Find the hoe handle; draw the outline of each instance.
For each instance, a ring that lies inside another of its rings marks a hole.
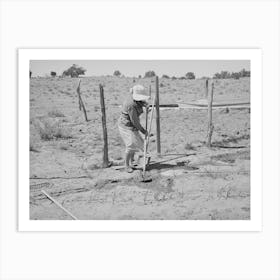
[[[153,118],[154,111],[155,105],[155,98],[153,98],[153,102],[151,114],[150,119],[148,132],[146,146],[147,146],[146,151],[148,148],[149,142],[151,130]]]
[[[149,126],[148,134],[146,136],[145,134],[144,145],[144,149],[143,166],[143,176],[145,176],[146,166],[146,156],[148,148],[149,141],[151,129],[153,117],[153,115],[155,104],[155,98],[153,98],[153,103],[151,115],[150,119]],[[147,117],[148,119],[148,115],[146,112],[146,123],[148,127]]]

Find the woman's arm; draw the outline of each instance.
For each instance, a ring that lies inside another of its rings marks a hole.
[[[131,121],[133,125],[136,129],[140,131],[144,134],[146,134],[146,131],[142,126],[140,122],[139,117],[137,113],[135,108],[134,107],[130,107],[132,108],[129,108],[128,113]]]

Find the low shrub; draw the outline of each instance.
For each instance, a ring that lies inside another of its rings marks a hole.
[[[190,143],[186,143],[184,147],[186,151],[187,150],[195,150],[195,149],[194,145]]]
[[[44,119],[42,120],[38,120],[35,124],[36,127],[41,139],[46,141],[54,139],[67,139],[72,138],[72,136],[69,129],[68,129],[64,126],[63,126],[61,122],[52,120],[53,119]]]
[[[65,117],[65,116],[62,112],[57,109],[55,109],[51,110],[49,113],[48,111],[48,116],[53,118],[56,117]]]
[[[162,76],[163,79],[169,79],[170,77],[168,75],[164,74]]]

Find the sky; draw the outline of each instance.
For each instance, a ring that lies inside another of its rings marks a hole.
[[[92,76],[113,75],[114,70],[118,70],[126,76],[133,77],[144,76],[145,72],[152,70],[159,76],[165,74],[169,76],[183,76],[188,72],[194,72],[197,78],[205,76],[211,77],[216,73],[222,71],[237,72],[243,69],[250,70],[250,60],[30,60],[30,68],[33,77],[50,75],[51,70],[55,72],[59,75],[73,64],[76,64],[86,69],[86,76]]]

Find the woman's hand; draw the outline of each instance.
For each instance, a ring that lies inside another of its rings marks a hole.
[[[149,137],[147,136],[151,137],[154,136],[152,133],[148,134],[148,130],[147,132],[146,130],[145,137]]]

